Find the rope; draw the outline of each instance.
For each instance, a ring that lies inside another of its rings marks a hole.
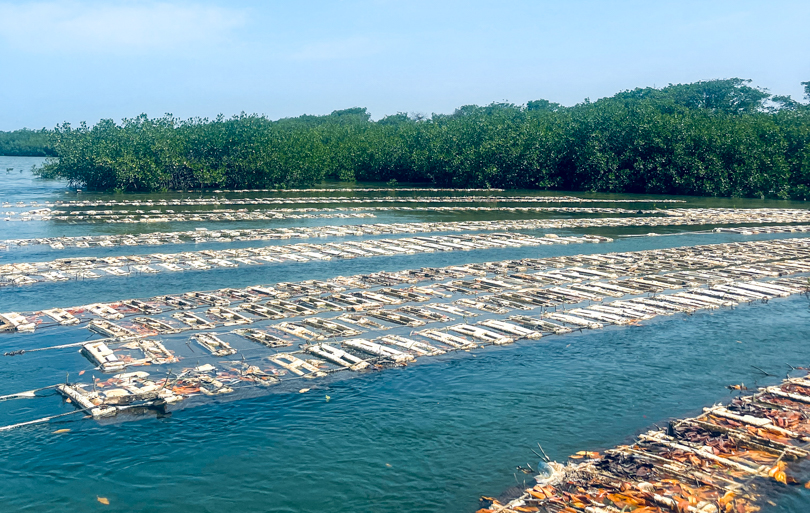
[[[24,426],[47,422],[54,419],[71,415],[78,413],[84,413],[86,410],[74,410],[76,411],[69,412],[47,417],[45,417],[31,421],[0,427],[0,431],[5,431]]]

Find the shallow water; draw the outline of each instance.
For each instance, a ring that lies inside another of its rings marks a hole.
[[[555,460],[584,448],[601,449],[623,441],[636,432],[674,416],[691,414],[729,395],[724,386],[731,383],[775,382],[776,378],[762,379],[751,364],[781,375],[786,360],[796,364],[810,362],[810,312],[806,299],[789,299],[689,317],[677,316],[634,328],[619,328],[483,350],[320,386],[305,394],[274,394],[252,399],[183,409],[167,417],[104,425],[91,422],[55,424],[12,431],[0,436],[0,474],[6,511],[89,511],[105,509],[94,501],[97,494],[110,499],[113,511],[379,511],[387,508],[410,511],[473,511],[479,494],[497,494],[514,484],[513,467],[536,459],[529,450],[538,441]],[[35,380],[40,358],[3,360],[3,375],[30,386]],[[781,506],[771,511],[796,511],[810,500],[808,490],[795,488],[777,497]],[[58,428],[71,428],[70,434],[52,434]],[[757,318],[757,329],[751,330],[750,318]],[[29,400],[59,402],[54,398]]]
[[[617,327],[422,360],[415,365],[326,382],[305,382],[312,390],[304,394],[282,391],[237,401],[186,405],[166,417],[148,416],[132,422],[63,422],[0,433],[0,511],[61,512],[89,511],[254,512],[475,511],[479,494],[496,495],[530,476],[514,475],[514,466],[537,463],[530,449],[539,441],[550,457],[560,460],[579,449],[600,450],[628,440],[637,433],[669,418],[695,414],[703,407],[730,397],[725,385],[743,382],[749,386],[778,382],[788,367],[810,364],[810,301],[802,296],[688,316],[679,315],[647,321],[638,327]],[[0,290],[0,311],[148,296],[164,293],[344,275],[370,271],[531,256],[632,250],[752,239],[728,234],[621,239],[610,245],[576,245],[380,258],[127,278],[116,278]],[[66,368],[73,374],[92,367],[74,349],[0,358],[0,395],[54,383]],[[56,396],[0,403],[1,425],[74,409]],[[13,175],[16,191],[6,189],[0,201],[41,201],[65,196],[63,185]],[[33,335],[0,336],[0,350],[73,342],[87,336],[82,330],[43,330]],[[776,508],[766,504],[763,511],[798,512],[810,510],[810,490],[797,487],[775,493]],[[765,378],[752,365],[779,376]],[[96,496],[109,498],[109,507],[98,503]],[[58,229],[41,222],[43,231]],[[8,166],[0,157],[0,171]],[[32,183],[40,189],[26,192]]]

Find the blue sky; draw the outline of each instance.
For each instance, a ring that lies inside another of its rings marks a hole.
[[[519,103],[541,98],[572,106],[587,97],[593,100],[629,88],[729,77],[749,78],[774,93],[803,97],[800,82],[810,80],[810,2],[725,0],[679,1],[447,1],[367,0],[226,2],[0,1],[0,130],[51,127],[62,121],[95,123],[102,118],[122,119],[144,112],[152,116],[170,112],[180,117],[230,115],[244,111],[274,118],[325,113],[354,106],[367,106],[375,119],[401,111],[412,113],[450,112],[460,105],[507,101]]]

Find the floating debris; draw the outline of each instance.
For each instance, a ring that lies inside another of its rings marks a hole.
[[[145,207],[166,206],[239,205],[295,204],[318,203],[422,203],[449,202],[453,203],[476,202],[494,202],[564,203],[685,203],[685,200],[661,198],[653,200],[645,199],[601,199],[566,196],[446,196],[442,197],[430,196],[400,197],[385,196],[374,198],[362,198],[330,195],[326,197],[291,197],[226,198],[218,196],[207,198],[191,198],[159,200],[77,200],[45,202],[44,207],[64,207],[135,206]],[[414,189],[410,192],[439,192],[443,191],[482,192],[498,191],[499,189]],[[344,192],[403,192],[409,189],[368,189],[364,191],[352,189]],[[302,189],[298,192],[315,192],[324,193],[345,191],[341,189]],[[275,189],[258,189],[260,190],[230,191],[219,191],[224,192],[289,192],[289,190]],[[17,202],[16,206],[22,208],[38,205],[34,203]],[[5,208],[12,207],[10,203],[6,202],[1,206]]]
[[[475,339],[488,344],[501,345],[509,344],[513,343],[515,339],[495,332],[467,324],[458,324],[449,327],[449,330],[459,333],[459,334],[469,336]]]
[[[178,333],[189,328],[185,327],[176,327],[162,320],[146,317],[135,317],[132,322],[145,328],[153,331],[159,334],[171,334]]]
[[[397,271],[381,271],[362,275],[208,291],[191,291],[180,295],[92,304],[82,307],[4,314],[2,319],[13,319],[8,332],[43,328],[63,330],[85,325],[105,339],[30,350],[9,350],[5,356],[80,346],[83,352],[101,372],[116,373],[130,366],[177,364],[178,358],[157,337],[167,336],[167,346],[181,351],[188,340],[177,332],[191,330],[193,339],[211,354],[201,354],[188,345],[197,358],[219,358],[236,353],[227,340],[236,334],[258,344],[222,371],[207,363],[182,371],[167,367],[168,385],[180,396],[229,394],[249,387],[266,386],[301,377],[320,378],[339,371],[381,369],[447,353],[553,334],[562,335],[584,327],[598,329],[610,325],[633,325],[660,315],[731,307],[742,302],[763,301],[808,291],[807,278],[794,276],[810,273],[810,238],[705,245],[634,252],[519,259]],[[566,241],[565,237],[528,238],[522,234],[492,234],[488,237],[467,238],[449,237],[390,239],[381,246],[391,253],[409,253],[421,247],[431,251],[461,251],[474,240],[486,247],[544,243],[548,240]],[[98,259],[72,258],[64,261],[80,270],[94,265],[124,267],[115,256]],[[231,249],[221,252],[201,251],[192,258],[237,261],[241,250]],[[350,245],[323,245],[324,254],[342,259]],[[158,254],[161,263],[185,262],[183,254]],[[226,334],[212,331],[222,326],[255,325]],[[32,264],[15,264],[15,272],[31,272]],[[291,348],[293,336],[306,342],[297,349]],[[32,397],[28,392],[7,397]],[[365,332],[391,330],[390,334]],[[137,255],[138,263],[148,257]]]
[[[99,390],[95,384],[88,390],[91,385],[81,384],[65,384],[57,386],[56,390],[65,397],[71,400],[74,404],[94,417],[99,418],[115,416],[121,411],[137,406],[141,407],[154,406],[159,400],[161,404],[169,404],[183,400],[182,396],[174,393],[171,388],[166,388],[166,380],[154,381],[148,379],[149,374],[145,372],[132,372],[123,374],[118,374],[107,380],[106,384],[115,388],[106,388]]]
[[[120,370],[126,367],[125,362],[121,361],[107,345],[103,342],[95,342],[82,345],[82,352],[92,361],[99,366],[102,371],[109,372]]]
[[[103,319],[91,321],[88,325],[88,329],[109,338],[119,340],[125,340],[139,338],[139,335],[133,331]]]
[[[396,335],[386,335],[379,338],[380,341],[388,344],[402,347],[416,353],[420,356],[438,356],[447,352],[424,342],[419,341]]]
[[[159,365],[178,362],[177,357],[163,345],[161,341],[154,339],[138,338],[130,342],[125,343],[108,339],[82,344],[82,353],[103,372],[115,372],[130,366]],[[108,343],[119,343],[117,351],[134,350],[140,352],[140,357],[134,357],[130,354],[116,355],[114,350],[109,347]]]
[[[261,330],[255,329],[238,329],[233,332],[250,340],[271,348],[277,348],[290,346],[292,343],[288,341]]]
[[[548,312],[562,322],[579,322],[584,328],[623,318],[631,322],[649,315],[693,311],[697,308],[714,308],[794,293],[796,285],[749,283],[753,278],[785,276],[810,270],[805,259],[810,258],[810,239],[786,239],[687,247],[619,254],[586,255],[498,262],[333,278],[327,281],[277,284],[278,288],[263,286],[204,292],[188,292],[183,297],[162,296],[146,300],[128,300],[114,303],[19,314],[14,312],[4,314],[6,331],[31,330],[40,325],[84,322],[88,314],[107,320],[121,319],[132,312],[178,310],[170,315],[192,329],[209,329],[216,326],[311,315],[322,311],[367,310],[367,315],[343,314],[341,320],[351,324],[362,323],[374,330],[386,325],[368,318],[373,317],[387,323],[417,327],[427,322],[443,322],[447,313],[464,318],[483,314],[505,314],[511,310],[554,309],[559,305],[600,302],[604,296],[619,297],[658,294],[666,290],[689,289],[669,297],[629,298],[609,307],[591,308],[596,312]],[[386,310],[385,306],[411,301],[421,302],[432,297],[478,296],[474,298],[462,297],[448,303],[430,303],[423,307],[405,306],[396,311]],[[421,280],[436,280],[446,276],[463,277],[464,273],[472,274],[473,280],[454,280],[428,288],[411,286]],[[149,317],[140,317],[136,324],[158,333],[182,329],[143,321]],[[199,313],[185,312],[205,305],[218,305],[208,309],[206,319]],[[384,281],[385,287],[375,291],[365,290],[368,282]],[[602,296],[578,288],[610,292]],[[348,287],[360,288],[355,292],[334,292]],[[487,272],[497,273],[498,279],[485,278]],[[407,285],[402,288],[390,288],[391,283]],[[299,298],[291,298],[291,294],[308,294]],[[525,272],[530,268],[543,270],[532,273]]]
[[[10,331],[23,332],[31,332],[35,330],[35,324],[30,322],[23,316],[14,312],[8,312],[10,313],[0,314],[0,332]]]
[[[200,345],[207,350],[214,356],[221,357],[234,354],[238,351],[231,347],[228,343],[221,340],[216,334],[210,333],[200,333],[192,336],[193,339]]]
[[[234,389],[222,382],[225,380],[236,382],[241,380],[232,378],[228,374],[220,372],[218,374],[216,367],[210,364],[205,364],[192,368],[183,370],[172,384],[172,391],[185,397],[191,396],[199,393],[208,396],[215,396],[233,393]]]
[[[715,229],[743,235],[752,235],[760,233],[801,233],[810,231],[810,226],[796,224],[810,222],[810,211],[796,209],[668,209],[643,212],[647,217],[607,217],[585,218],[425,222],[378,224],[353,224],[338,226],[312,226],[308,227],[212,230],[205,229],[177,232],[158,232],[135,235],[130,234],[0,240],[5,247],[47,245],[54,249],[121,246],[133,246],[244,241],[283,240],[294,238],[365,236],[411,233],[557,229],[577,229],[601,227],[638,227],[685,226],[719,224],[786,224],[790,226],[769,226]],[[379,254],[390,253],[384,248],[362,242],[345,243],[339,252],[363,256],[368,252]],[[195,221],[218,221],[214,214],[206,220],[196,215],[176,215],[172,219],[164,218],[166,222]],[[461,250],[468,244],[455,235],[442,237],[444,244],[454,244]],[[323,259],[331,258],[323,247],[321,251],[316,248],[302,250],[310,253],[310,258]],[[65,276],[54,270],[48,270],[50,280],[63,280]],[[142,272],[155,272],[144,262],[136,262]],[[255,260],[269,261],[278,260],[277,256],[263,255]],[[240,220],[258,220],[258,213],[243,219],[228,218],[228,222]],[[148,218],[140,220],[127,217],[119,222],[143,222],[152,220]],[[442,245],[432,240],[422,241],[441,249]],[[558,237],[558,244],[571,242],[570,238]],[[194,261],[194,266],[207,267],[206,262]],[[108,263],[117,263],[115,258]]]
[[[619,446],[604,452],[578,451],[565,464],[549,461],[543,452],[535,487],[527,488],[520,497],[503,504],[492,498],[483,497],[481,513],[544,512],[579,512],[594,513],[628,511],[656,513],[691,513],[754,512],[760,510],[759,504],[767,500],[766,491],[776,490],[761,485],[770,480],[787,485],[799,483],[792,472],[801,472],[799,462],[810,456],[806,444],[810,439],[810,376],[800,378],[787,378],[779,386],[763,387],[753,394],[734,398],[729,404],[712,406],[697,417],[671,421],[667,426],[641,434],[633,444]]]
[[[310,330],[299,324],[288,322],[283,322],[278,324],[273,325],[273,328],[297,337],[307,341],[312,341],[325,340],[326,337]]]
[[[326,373],[322,371],[316,366],[289,353],[279,353],[268,358],[270,361],[290,371],[299,376],[311,379],[326,376]]]
[[[397,363],[402,363],[415,360],[414,356],[408,353],[405,353],[387,346],[383,345],[363,339],[351,339],[343,342],[343,345],[361,352],[391,360]]]
[[[509,335],[513,335],[519,338],[534,339],[538,339],[542,337],[542,333],[541,332],[529,329],[503,321],[492,319],[481,321],[477,324],[503,332]]]
[[[347,352],[339,348],[326,344],[304,345],[304,350],[342,367],[355,371],[362,370],[369,367],[369,362]]]
[[[174,318],[185,324],[192,329],[210,329],[215,327],[215,324],[189,312],[177,312],[170,315]]]

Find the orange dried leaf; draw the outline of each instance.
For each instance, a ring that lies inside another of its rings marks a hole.
[[[734,498],[734,493],[730,491],[727,491],[724,496],[718,499],[718,504],[722,507],[726,507],[726,505],[730,503]]]

